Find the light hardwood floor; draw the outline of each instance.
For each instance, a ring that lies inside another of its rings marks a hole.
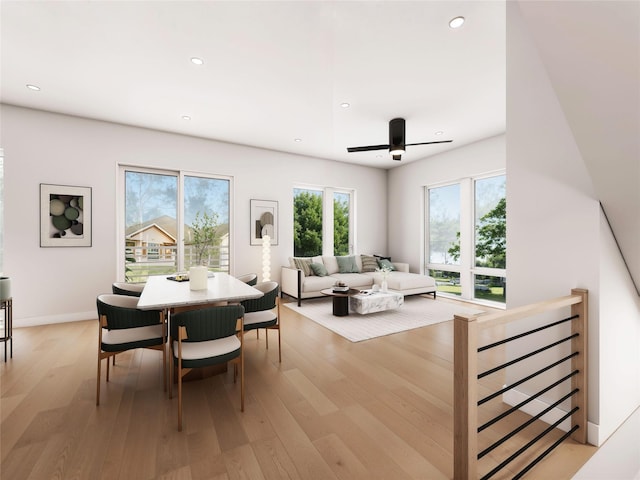
[[[97,320],[14,329],[14,358],[1,366],[1,471],[1,479],[277,479],[436,479],[453,477],[452,390],[452,321],[354,344],[288,309],[282,308],[282,364],[278,363],[276,332],[270,332],[270,350],[265,349],[263,331],[246,335],[246,412],[240,413],[239,384],[233,384],[232,372],[184,384],[184,431],[177,432],[177,398],[169,399],[162,389],[161,353],[141,349],[119,355],[109,383],[102,383],[101,406],[95,407]],[[525,477],[531,479],[570,478],[594,452],[596,448],[568,442],[556,449],[548,459]],[[523,441],[545,428],[536,424],[517,436],[518,442],[504,444],[480,462],[483,474],[513,452]],[[514,419],[486,431],[488,439],[495,439],[526,417],[513,414]],[[527,463],[533,453],[492,478],[509,478]],[[481,421],[504,409],[502,403],[492,401]],[[500,378],[481,385],[481,389],[500,386]]]

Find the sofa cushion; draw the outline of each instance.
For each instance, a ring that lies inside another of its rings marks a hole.
[[[321,290],[330,288],[336,283],[336,279],[330,276],[326,276],[322,277],[313,275],[304,279],[304,283],[302,285],[302,292],[318,292]]]
[[[325,266],[329,275],[333,274],[338,273],[339,270],[337,261],[335,256],[323,256],[322,259],[323,263]]]
[[[435,279],[429,276],[411,273],[399,272],[392,272],[387,275],[387,284],[389,289],[401,291],[429,287],[435,287]]]
[[[311,270],[312,270],[314,275],[322,277],[327,276],[328,274],[327,270],[323,263],[311,263],[310,266]]]
[[[360,258],[361,256],[362,267],[361,272],[374,272],[378,267],[377,259],[373,256],[367,255],[361,255]]]
[[[295,267],[296,268],[302,270],[305,276],[309,276],[314,274],[313,273],[310,267],[311,263],[311,258],[304,258],[294,257],[293,259]]]
[[[396,270],[396,268],[390,260],[384,259],[378,259],[378,263],[380,268],[386,268],[392,271]]]
[[[358,265],[356,263],[355,256],[337,256],[336,258],[338,265],[339,269],[339,273],[359,273]]]

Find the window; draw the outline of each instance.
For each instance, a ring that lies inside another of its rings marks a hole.
[[[353,229],[352,225],[353,191],[328,188],[310,188],[294,188],[294,256],[347,255],[353,251]]]
[[[229,272],[230,178],[188,174],[181,172],[140,169],[121,167],[124,197],[123,208],[124,212],[122,252],[124,276],[128,282],[144,282],[149,275],[167,274],[186,270],[195,263],[192,228],[195,221],[206,214],[215,230],[214,245],[204,260],[211,270]]]
[[[348,255],[352,250],[350,243],[350,222],[351,194],[344,192],[333,192],[333,228],[334,246],[333,248],[335,256],[341,256]]]
[[[506,175],[493,175],[483,177],[463,179],[452,184],[427,187],[425,192],[427,217],[426,222],[427,236],[425,257],[430,276],[435,277],[438,291],[446,295],[453,295],[463,298],[505,304],[506,297]]]

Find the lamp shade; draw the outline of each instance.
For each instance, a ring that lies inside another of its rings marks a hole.
[[[11,289],[10,278],[8,277],[0,277],[0,301],[4,302],[10,298],[11,298]]]

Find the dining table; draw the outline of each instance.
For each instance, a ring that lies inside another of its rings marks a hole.
[[[168,319],[171,323],[171,315],[180,312],[217,305],[223,305],[261,297],[264,293],[229,274],[222,272],[211,272],[207,278],[207,289],[191,290],[189,281],[185,279],[186,275],[160,275],[148,277],[147,281],[137,304],[137,308],[143,310],[165,310],[169,313]],[[184,377],[183,381],[199,380],[199,379],[226,372],[226,363],[192,370]],[[177,382],[176,371],[174,373],[172,381]]]
[[[207,280],[207,289],[191,290],[189,281],[181,281],[184,277],[177,275],[158,275],[149,277],[138,301],[137,308],[143,310],[166,309],[174,312],[220,304],[238,303],[244,300],[258,298],[264,295],[261,291],[224,272],[212,272]]]

